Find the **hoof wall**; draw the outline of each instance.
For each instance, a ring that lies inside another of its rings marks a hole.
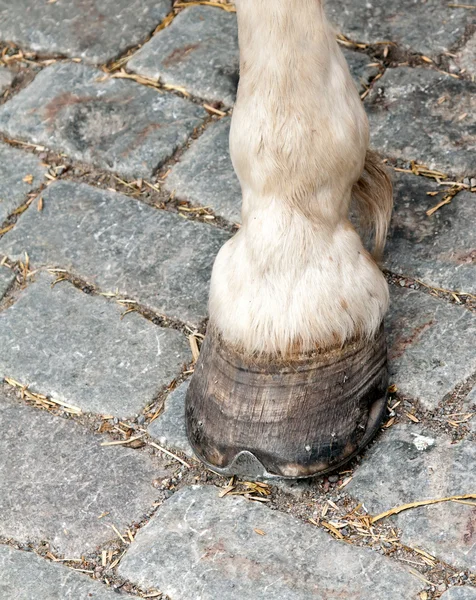
[[[284,360],[247,357],[226,345],[213,329],[207,335],[188,390],[186,402],[187,435],[197,457],[212,470],[222,475],[261,478],[304,478],[323,474],[338,468],[365,447],[377,431],[385,415],[388,379],[385,340],[382,328],[373,340],[356,342],[332,351],[299,356]]]

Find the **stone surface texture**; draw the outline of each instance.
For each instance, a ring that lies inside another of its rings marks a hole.
[[[412,0],[401,0],[397,2],[375,3],[350,0],[326,0],[326,11],[329,18],[343,34],[357,42],[372,43],[387,41],[395,42],[407,49],[420,53],[435,56],[449,50],[459,42],[472,22],[471,12],[463,8],[455,9],[444,0],[432,0],[428,2],[416,2]]]
[[[372,60],[366,55],[341,46],[341,49],[347,62],[357,88],[360,90],[369,83],[369,81],[375,77],[379,72],[378,61]]]
[[[444,437],[439,437],[418,424],[396,425],[386,432],[373,447],[347,487],[348,492],[364,504],[366,508],[373,516],[399,505],[422,500],[444,498],[449,496],[473,493],[476,486],[476,473],[473,467],[476,459],[476,445],[469,441],[454,443]],[[474,506],[451,502],[446,502],[404,511],[392,519],[402,531],[402,542],[408,546],[420,548],[456,567],[476,570],[476,511]]]
[[[453,587],[448,590],[441,596],[441,600],[476,600],[476,588],[469,586],[464,586],[460,587]]]
[[[218,215],[234,223],[241,223],[241,188],[230,159],[229,150],[229,140],[230,118],[223,118],[218,122],[210,125],[203,135],[199,137],[176,165],[172,169],[166,180],[165,186],[171,191],[175,191],[177,197],[188,201],[194,204],[209,207]]]
[[[466,74],[472,76],[473,78],[476,77],[476,32],[470,38],[463,48],[458,52],[455,61],[459,68],[465,71]]]
[[[469,422],[469,428],[472,433],[476,433],[476,386],[471,390],[465,400],[464,408],[468,413],[473,414]]]
[[[15,275],[14,271],[9,268],[4,266],[0,266],[0,301],[3,297],[8,289],[15,279]]]
[[[207,114],[203,108],[172,94],[165,94],[131,81],[109,77],[102,71],[81,64],[69,63],[56,63],[41,71],[32,83],[0,108],[0,130],[13,138],[28,139],[74,158],[131,178],[148,177],[183,144]]]
[[[445,395],[451,392],[460,383],[476,372],[476,355],[474,351],[474,341],[476,334],[476,316],[465,308],[451,305],[422,292],[392,286],[390,308],[386,323],[388,335],[390,376],[391,382],[396,384],[400,392],[421,401],[423,406],[430,409],[435,408]]]
[[[185,423],[185,398],[190,381],[186,381],[166,397],[163,413],[148,427],[148,432],[151,437],[158,440],[160,444],[182,452],[193,459],[195,455],[188,441]]]
[[[476,174],[476,82],[462,81],[428,68],[416,68],[402,67],[395,69],[388,69],[373,87],[365,102],[370,122],[371,144],[385,156],[407,161],[414,160],[431,168],[459,176],[470,176]]]
[[[10,86],[13,81],[14,77],[13,73],[6,68],[2,67],[0,67],[0,95]]]
[[[313,480],[268,480],[268,487],[212,474],[195,458],[186,435],[184,404],[193,366],[189,335],[203,333],[207,324],[209,286],[214,258],[241,222],[241,189],[229,155],[230,118],[239,80],[237,21],[231,3],[160,0],[0,0],[0,265],[0,285],[0,600],[105,600],[162,595],[171,600],[437,600],[476,600],[476,506],[448,501],[406,510],[375,525],[375,536],[356,538],[349,511],[358,504],[372,516],[407,502],[475,493],[476,487],[476,275],[476,45],[474,1],[428,0],[365,1],[327,0],[327,12],[341,33],[340,45],[370,120],[371,144],[395,170],[395,205],[383,267],[389,273],[391,302],[387,319],[390,383],[397,386],[396,424],[387,423],[370,448],[339,471]],[[457,181],[465,187],[431,216],[426,214]],[[415,175],[412,162],[440,172],[439,181]],[[215,220],[181,206],[185,202],[214,211]],[[435,568],[423,564],[422,550],[437,558]],[[46,397],[42,402],[21,390],[21,385]],[[47,552],[79,562],[52,561]],[[142,438],[126,445],[125,431]],[[343,541],[326,527],[339,526]],[[407,418],[414,406],[419,423]],[[387,541],[390,527],[395,530],[395,541]],[[173,456],[151,448],[152,442]]]
[[[0,251],[13,258],[20,258],[26,250],[33,265],[64,267],[106,291],[122,293],[135,300],[170,318],[181,320],[196,326],[206,316],[209,280],[214,259],[220,247],[229,237],[228,233],[202,223],[186,221],[175,214],[150,207],[120,194],[70,182],[60,182],[50,186],[43,196],[43,211],[29,210],[24,213],[16,226],[0,240]]]
[[[47,169],[36,156],[6,145],[0,142],[0,225],[23,203],[28,199],[28,194],[39,187],[45,181],[44,176],[47,171]]]
[[[474,405],[476,408],[476,387],[473,387],[473,388],[469,394],[468,393],[467,399],[466,399],[470,407]]]
[[[397,173],[394,178],[394,208],[387,246],[386,246],[384,266],[390,271],[422,280],[427,284],[450,290],[476,294],[476,229],[473,225],[476,221],[476,201],[473,193],[467,192],[460,193],[447,205],[430,216],[426,215],[427,210],[433,207],[444,197],[447,186],[439,186],[427,178]],[[428,193],[439,192],[437,196],[428,195]]]
[[[427,409],[435,408],[447,393],[452,392],[459,383],[476,372],[476,356],[472,350],[476,333],[476,318],[464,308],[449,305],[440,300],[418,291],[392,287],[390,309],[387,321],[390,375],[391,383],[395,383],[400,393],[419,400]],[[181,451],[190,456],[195,456],[186,439],[184,413],[184,405],[188,382],[185,382],[166,399],[164,412],[149,428],[149,433],[163,444]],[[473,391],[467,398],[468,412],[476,401],[476,396]]]
[[[135,596],[118,594],[116,590],[108,589],[100,583],[83,574],[71,570],[60,564],[55,564],[41,558],[32,552],[24,552],[5,546],[0,546],[0,572],[2,576],[0,580],[0,597],[5,600],[95,600],[110,600],[125,599],[134,600]]]
[[[206,6],[192,6],[182,11],[175,19],[170,26],[160,32],[141,48],[127,64],[130,69],[149,78],[159,79],[165,83],[183,87],[192,94],[209,101],[221,101],[227,106],[234,104],[238,79],[238,70],[239,62],[236,15],[214,7]]]
[[[175,600],[233,598],[253,597],[257,600],[273,597],[282,600],[329,600],[346,595],[354,600],[413,599],[422,587],[421,583],[404,569],[392,563],[386,558],[362,548],[353,548],[332,539],[321,531],[292,518],[241,498],[232,497],[218,498],[218,488],[193,486],[177,493],[163,505],[136,538],[136,542],[121,562],[118,573],[143,587],[156,587]]]
[[[0,443],[1,456],[9,456],[0,462],[0,536],[21,542],[37,544],[43,540],[49,540],[53,550],[69,558],[79,558],[82,553],[95,550],[98,546],[117,537],[111,525],[123,531],[133,523],[141,520],[145,512],[149,511],[158,494],[151,483],[161,472],[144,453],[120,447],[102,447],[103,436],[91,434],[86,428],[61,417],[56,417],[34,408],[6,399],[0,387],[0,422],[3,434]]]
[[[67,281],[51,286],[55,278],[43,273],[21,295],[15,303],[0,314],[0,377],[10,377],[34,390],[75,406],[86,412],[127,416],[137,413],[167,384],[175,378],[190,359],[189,347],[186,338],[176,330],[159,328],[138,314],[131,313],[121,320],[122,307],[99,296],[87,296]]]
[[[11,41],[40,53],[65,55],[71,57],[79,57],[91,62],[98,63],[106,62],[130,47],[136,45],[148,36],[172,8],[170,0],[87,0],[77,0],[49,2],[32,2],[28,0],[17,0],[13,3],[9,0],[0,0],[1,39],[7,41]]]

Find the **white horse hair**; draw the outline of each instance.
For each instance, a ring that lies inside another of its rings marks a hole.
[[[354,197],[363,223],[374,227],[376,254],[382,250],[392,205],[391,186],[378,160],[369,150],[369,131],[367,118],[346,62],[324,13],[321,0],[236,0],[240,48],[240,82],[233,114],[230,141],[231,158],[242,187],[242,228],[220,251],[213,269],[210,299],[210,319],[225,341],[250,354],[286,355],[341,345],[352,339],[373,336],[381,324],[388,302],[387,284],[373,257],[366,251],[358,234],[349,220],[350,203]]]

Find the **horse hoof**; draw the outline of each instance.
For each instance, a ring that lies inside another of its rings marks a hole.
[[[213,328],[207,334],[186,398],[186,417],[188,438],[198,458],[212,470],[222,475],[273,478],[301,478],[324,474],[337,468],[349,460],[366,445],[377,431],[385,414],[388,379],[385,336],[382,327],[374,339],[349,343],[342,348],[320,353],[316,352],[285,359],[246,356],[224,342]]]

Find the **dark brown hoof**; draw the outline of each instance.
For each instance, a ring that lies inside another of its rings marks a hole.
[[[229,347],[212,328],[207,334],[186,398],[186,418],[189,441],[198,457],[212,470],[220,474],[253,477],[270,477],[301,478],[323,474],[337,468],[357,454],[371,439],[378,429],[385,414],[388,379],[385,337],[382,327],[374,340],[351,343],[342,348],[323,353],[318,352],[289,359],[250,358]]]

